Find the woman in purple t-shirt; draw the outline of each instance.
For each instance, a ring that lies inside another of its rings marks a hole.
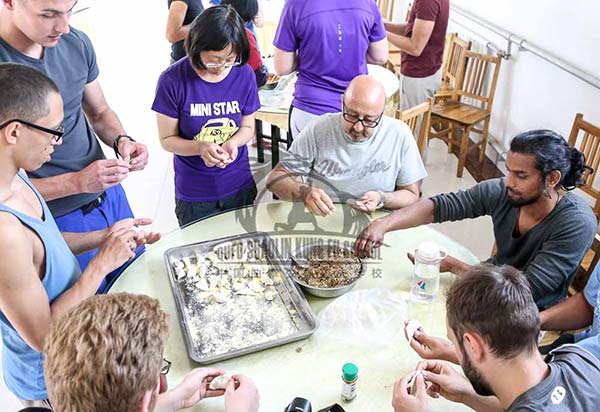
[[[234,9],[228,6],[217,6],[208,9],[198,16],[192,24],[186,44],[187,58],[178,61],[162,73],[159,79],[152,109],[157,112],[158,131],[162,148],[174,154],[176,213],[180,227],[207,216],[253,203],[257,193],[256,186],[251,173],[246,145],[254,136],[254,114],[260,107],[254,72],[246,63],[249,57],[249,46],[243,22]]]

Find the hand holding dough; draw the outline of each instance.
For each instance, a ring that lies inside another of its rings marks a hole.
[[[230,376],[225,374],[217,377],[212,380],[209,385],[209,389],[212,390],[225,390],[227,385],[227,384],[231,378]]]

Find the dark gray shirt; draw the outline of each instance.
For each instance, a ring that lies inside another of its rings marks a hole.
[[[32,178],[44,178],[71,172],[78,172],[93,162],[104,158],[102,150],[93,130],[87,120],[82,109],[82,100],[84,87],[96,79],[99,73],[94,50],[90,40],[83,32],[70,27],[70,33],[62,35],[57,45],[52,48],[45,48],[42,59],[32,58],[23,54],[0,38],[0,62],[12,62],[27,65],[43,73],[55,82],[61,94],[64,105],[64,120],[63,124],[65,131],[61,145],[55,146],[51,161],[45,164],[39,169],[27,174]],[[97,198],[99,194],[82,193],[50,201],[48,205],[54,217],[59,217],[75,210]]]
[[[597,220],[590,206],[578,196],[570,192],[565,195],[548,216],[525,234],[517,237],[512,237],[517,224],[519,208],[509,204],[507,191],[504,178],[484,181],[467,190],[431,197],[435,204],[435,222],[454,221],[488,215],[492,218],[497,250],[497,255],[487,262],[497,265],[505,264],[510,265],[524,272],[530,284],[534,299],[540,309],[545,309],[559,302],[563,299],[583,257],[591,245],[598,226]]]
[[[201,0],[167,0],[169,9],[174,1],[182,1],[187,5],[187,9],[182,25],[187,25],[192,23],[196,16],[197,16],[203,12],[204,8]],[[182,40],[172,44],[171,51],[171,59],[176,61],[187,55],[186,54],[184,44],[184,40]]]
[[[597,387],[600,380],[600,361],[588,351],[575,345],[564,345],[549,353],[545,359],[550,368],[550,375],[540,383],[519,396],[506,411],[510,412],[595,412],[600,410],[600,392]]]

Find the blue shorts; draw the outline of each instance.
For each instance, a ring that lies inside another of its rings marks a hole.
[[[116,222],[120,220],[133,217],[126,195],[120,184],[106,190],[104,199],[98,206],[89,208],[85,214],[82,207],[68,214],[55,218],[56,223],[61,232],[74,232],[81,233],[104,229],[109,227]],[[112,284],[120,275],[144,250],[144,245],[136,249],[136,254],[135,258],[127,262],[122,266],[107,275],[103,280],[97,292],[99,294],[104,293],[109,289]],[[99,248],[76,256],[82,271],[85,269],[93,257],[98,253]]]

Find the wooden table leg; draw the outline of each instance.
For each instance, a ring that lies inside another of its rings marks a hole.
[[[264,163],[264,153],[263,140],[262,142],[263,136],[262,121],[258,119],[255,119],[255,130],[257,146],[257,159],[259,163]]]

